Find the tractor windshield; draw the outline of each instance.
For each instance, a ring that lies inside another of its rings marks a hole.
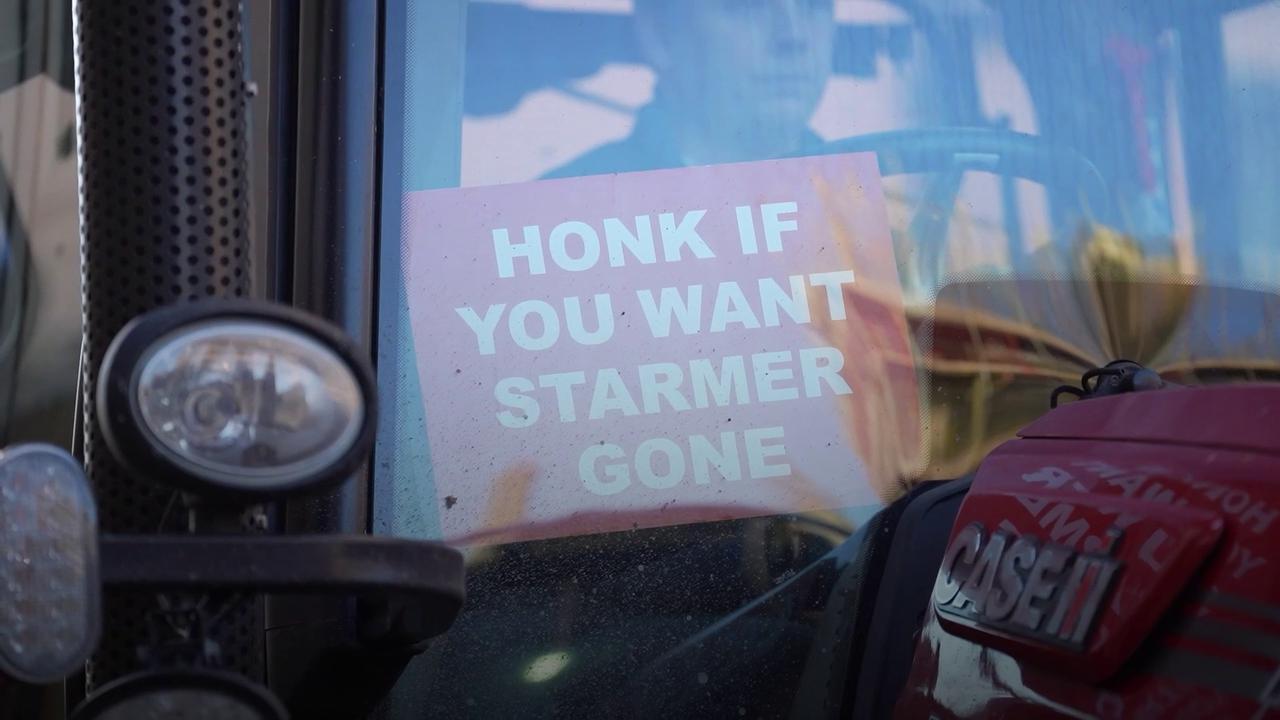
[[[830,610],[858,583],[859,537],[876,531],[875,513],[919,484],[968,474],[987,452],[1047,409],[1052,390],[1118,358],[1142,363],[1183,384],[1275,379],[1280,373],[1276,188],[1280,181],[1280,3],[1228,0],[1117,3],[1107,0],[449,0],[388,3],[385,24],[378,372],[384,404],[375,467],[374,531],[456,542],[468,551],[469,599],[455,627],[412,663],[387,702],[391,717],[803,716],[842,700],[830,692],[842,665],[834,639],[851,633]]]

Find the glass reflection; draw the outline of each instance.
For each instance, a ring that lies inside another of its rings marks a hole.
[[[731,2],[726,0],[690,3],[677,0],[637,0],[632,23],[640,59],[651,68],[656,78],[652,100],[637,112],[633,131],[624,139],[596,149],[550,172],[548,176],[561,177],[742,161],[782,156],[820,148],[822,141],[808,126],[831,73],[835,31],[834,0],[796,0]]]

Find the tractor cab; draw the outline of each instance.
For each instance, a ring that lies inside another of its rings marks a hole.
[[[0,715],[19,717],[364,717],[1265,718],[1280,711],[1280,587],[1269,570],[1278,542],[1280,256],[1271,240],[1280,174],[1280,5],[1270,0],[1193,0],[1127,4],[1094,0],[342,0],[0,2],[0,542]]]

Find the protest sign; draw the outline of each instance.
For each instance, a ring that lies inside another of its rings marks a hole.
[[[875,437],[916,428],[914,378],[886,373],[884,357],[909,357],[892,244],[874,155],[863,153],[411,193],[405,197],[403,248],[406,291],[427,422],[427,434],[445,540],[520,539],[876,503]]]

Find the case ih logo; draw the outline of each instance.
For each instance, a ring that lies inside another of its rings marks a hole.
[[[989,628],[1082,652],[1102,604],[1123,563],[1112,555],[1121,534],[1117,528],[1107,531],[1111,541],[1103,553],[1084,553],[1059,544],[1044,544],[1031,536],[1015,536],[999,530],[989,534],[980,523],[971,523],[959,533],[945,553],[933,592],[937,610]]]

